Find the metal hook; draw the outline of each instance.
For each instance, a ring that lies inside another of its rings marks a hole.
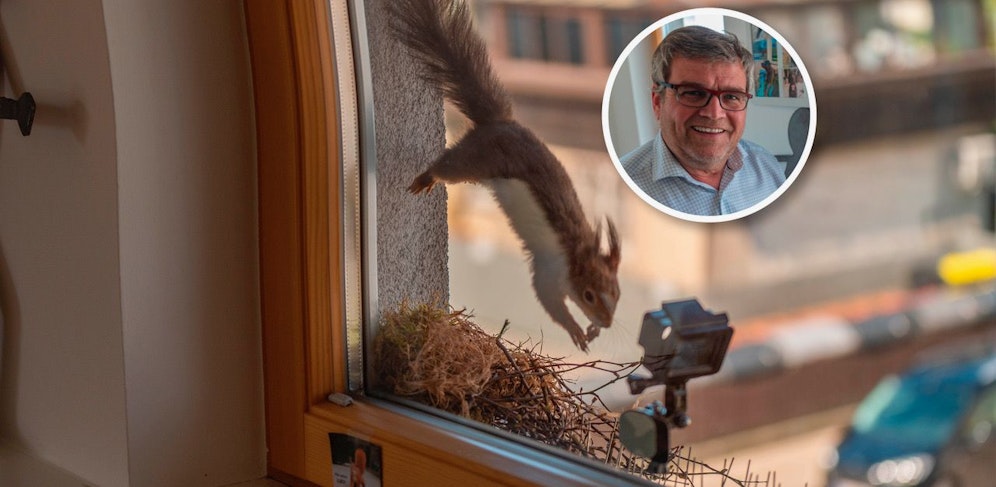
[[[30,135],[36,108],[36,104],[30,92],[25,92],[16,100],[4,97],[0,98],[0,119],[17,120],[21,132],[24,137]]]

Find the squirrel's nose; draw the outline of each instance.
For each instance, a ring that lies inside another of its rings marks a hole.
[[[617,299],[607,293],[602,293],[600,297],[603,305],[607,313],[607,318],[606,323],[603,327],[608,327],[611,325],[612,319],[614,315],[617,303]]]

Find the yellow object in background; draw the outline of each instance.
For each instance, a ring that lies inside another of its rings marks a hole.
[[[989,248],[948,254],[942,257],[938,262],[937,269],[939,277],[946,283],[950,285],[963,285],[996,279],[996,249],[987,249]]]

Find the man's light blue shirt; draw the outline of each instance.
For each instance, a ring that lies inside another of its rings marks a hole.
[[[621,158],[622,165],[631,178],[646,194],[669,208],[688,214],[709,216],[730,214],[753,207],[772,193],[785,181],[784,167],[772,154],[758,144],[742,139],[727,162],[718,190],[693,178],[679,163],[671,151],[667,148],[659,132],[656,137]]]

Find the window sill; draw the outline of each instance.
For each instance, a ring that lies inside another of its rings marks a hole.
[[[548,485],[590,487],[609,485],[650,485],[637,478],[590,463],[545,451],[545,447],[534,447],[485,431],[388,402],[362,398],[346,408],[329,403],[313,406],[305,418],[306,479],[321,485],[332,485],[331,455],[329,433],[345,433],[379,445],[383,449],[385,485],[407,485],[544,486]]]

